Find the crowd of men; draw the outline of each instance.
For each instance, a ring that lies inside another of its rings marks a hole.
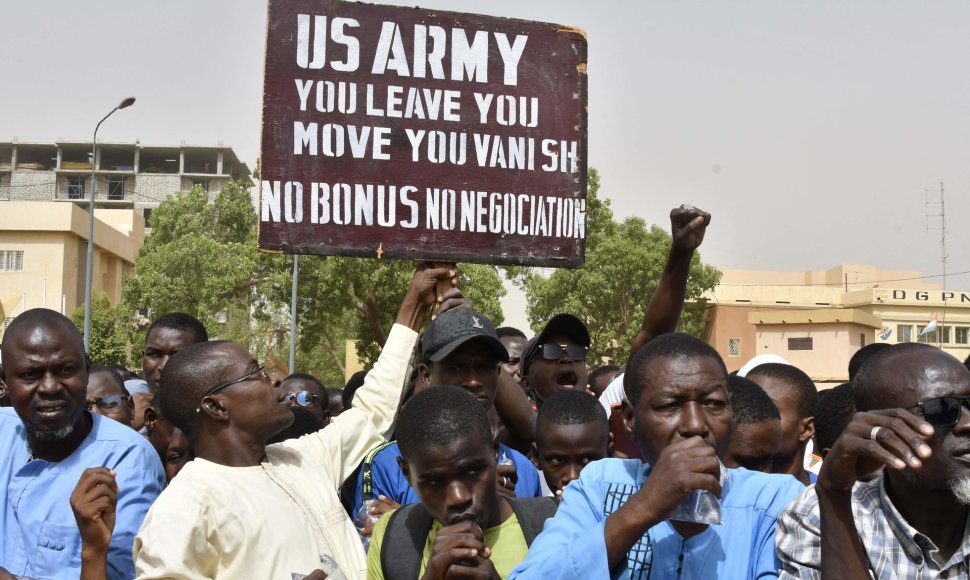
[[[668,259],[626,361],[590,369],[590,335],[580,312],[556,314],[533,338],[513,328],[496,328],[457,289],[455,270],[419,264],[376,363],[339,389],[326,388],[313,375],[297,373],[275,382],[244,345],[212,339],[200,321],[182,312],[160,315],[147,330],[140,375],[88,360],[80,334],[70,320],[52,310],[32,309],[12,320],[0,344],[0,578],[442,579],[447,578],[966,578],[970,569],[970,371],[967,364],[927,344],[871,345],[856,353],[849,365],[850,382],[820,393],[806,373],[776,356],[761,356],[730,374],[716,350],[702,340],[677,332],[691,259],[703,240],[711,216],[688,205],[671,211],[672,242]]]

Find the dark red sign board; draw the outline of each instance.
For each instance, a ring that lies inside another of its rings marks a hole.
[[[585,200],[587,185],[587,44],[584,32],[572,27],[495,17],[331,0],[270,0],[266,53],[261,156],[259,245],[264,251],[560,267],[582,267],[585,253]]]

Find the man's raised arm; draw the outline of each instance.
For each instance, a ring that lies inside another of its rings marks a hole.
[[[311,446],[310,452],[328,458],[339,457],[339,469],[335,469],[333,485],[338,486],[355,470],[369,450],[384,440],[392,427],[408,374],[408,369],[423,321],[428,310],[437,304],[436,314],[467,303],[455,286],[455,270],[447,268],[435,268],[428,262],[418,265],[378,360],[366,375],[363,386],[356,392],[353,407],[335,418],[329,426],[321,430],[306,443]],[[453,287],[439,296],[436,289],[439,281],[449,284]],[[297,441],[288,444],[303,445]]]
[[[628,360],[629,361],[640,348],[656,336],[675,331],[682,311],[691,261],[695,251],[701,244],[711,219],[710,214],[690,205],[682,205],[670,211],[672,241],[666,264],[657,288],[646,309],[640,330],[634,338]]]

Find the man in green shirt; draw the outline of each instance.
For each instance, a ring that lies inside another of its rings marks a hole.
[[[397,430],[401,469],[421,501],[383,517],[375,526],[368,555],[368,579],[392,580],[403,578],[441,579],[451,572],[465,572],[468,577],[487,578],[505,578],[514,567],[524,559],[532,540],[541,530],[545,519],[554,513],[555,503],[549,498],[503,498],[498,494],[496,485],[498,444],[484,410],[474,397],[458,387],[442,386],[420,392],[407,403],[399,415]]]

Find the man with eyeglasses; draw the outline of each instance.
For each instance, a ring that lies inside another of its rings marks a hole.
[[[122,378],[115,370],[105,365],[93,364],[89,372],[87,392],[85,408],[89,411],[109,418],[130,427],[134,408],[132,399],[129,397]]]
[[[805,489],[780,517],[777,542],[783,578],[838,578],[842,580],[867,579],[966,578],[970,572],[970,423],[970,372],[956,358],[928,344],[902,343],[880,351],[865,361],[854,380],[856,414],[826,455],[816,485]],[[878,468],[882,474],[870,481],[864,481]]]
[[[13,409],[0,409],[0,519],[0,578],[19,577],[54,578],[78,578],[90,554],[82,551],[81,536],[68,499],[84,474],[94,468],[102,473],[101,483],[113,489],[112,530],[108,530],[95,563],[111,578],[131,578],[134,574],[132,548],[135,534],[149,508],[164,486],[164,475],[158,457],[146,440],[128,427],[85,410],[90,369],[80,333],[68,318],[54,311],[37,308],[19,315],[9,326],[0,345],[4,363],[0,375],[9,390]]]
[[[221,341],[201,343],[180,349],[168,362],[162,374],[159,395],[163,414],[190,439],[195,455],[153,505],[134,543],[136,570],[139,578],[285,578],[309,576],[320,578],[338,569],[345,578],[363,578],[366,573],[365,553],[355,529],[339,501],[337,489],[362,460],[366,451],[384,439],[392,426],[424,315],[436,303],[440,313],[466,302],[455,287],[438,297],[435,285],[440,282],[455,284],[455,271],[422,264],[415,273],[381,353],[356,395],[354,407],[314,434],[267,446],[265,442],[292,423],[294,400],[269,379],[265,369],[242,345]]]

